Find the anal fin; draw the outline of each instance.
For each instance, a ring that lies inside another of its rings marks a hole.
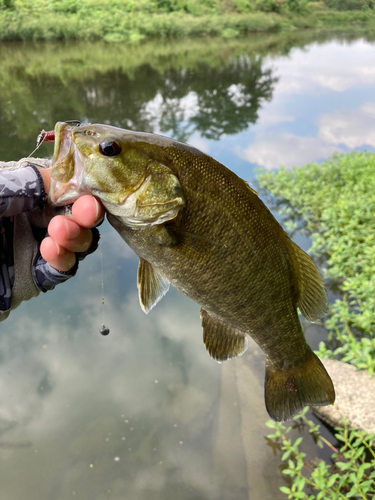
[[[248,344],[247,335],[243,332],[234,328],[230,325],[224,322],[202,309],[201,308],[201,313],[203,332],[203,338],[205,346],[208,352],[213,359],[219,362],[242,355],[248,349]]]
[[[147,314],[161,299],[165,295],[169,289],[169,282],[165,280],[161,274],[148,262],[140,257],[138,269],[137,282],[140,304],[143,311]]]

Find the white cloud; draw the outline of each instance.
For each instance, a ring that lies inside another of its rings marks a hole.
[[[202,138],[198,136],[193,136],[189,138],[188,144],[194,147],[207,154],[209,154],[210,147],[208,141],[207,141]]]
[[[371,146],[375,149],[375,102],[370,102],[365,104],[356,110],[341,111],[337,111],[331,114],[323,115],[319,120],[319,137],[329,144],[342,144],[351,149],[357,148],[363,146]]]
[[[261,127],[266,127],[276,125],[287,122],[292,122],[296,119],[293,116],[285,114],[280,111],[272,110],[272,102],[271,105],[261,108],[258,114],[259,117],[257,121],[257,130],[261,129]]]
[[[269,135],[265,138],[258,138],[244,150],[237,149],[236,154],[252,163],[255,163],[269,169],[275,169],[283,165],[287,167],[300,166],[309,162],[322,160],[333,154],[336,151],[340,151],[339,148],[331,144],[326,144],[321,138],[301,137],[288,133],[274,135]]]
[[[276,87],[274,97],[278,94],[285,94],[289,95],[310,92],[318,92],[323,89],[338,92],[342,92],[358,85],[375,85],[374,51],[372,46],[362,40],[349,44],[335,41],[321,45],[315,43],[304,49],[293,49],[290,55],[283,58],[277,55],[277,61],[270,57],[267,66],[272,68],[280,79]],[[347,49],[350,44],[350,50]]]

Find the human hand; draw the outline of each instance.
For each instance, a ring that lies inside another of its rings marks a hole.
[[[40,251],[43,258],[54,268],[60,271],[68,271],[73,268],[76,262],[76,257],[75,252],[84,252],[88,250],[92,243],[92,233],[90,229],[98,224],[104,216],[104,209],[102,205],[96,198],[91,195],[84,195],[74,202],[72,209],[72,219],[62,216],[55,216],[50,222],[48,226],[48,236],[41,242]],[[49,188],[49,184],[45,184],[45,188]]]

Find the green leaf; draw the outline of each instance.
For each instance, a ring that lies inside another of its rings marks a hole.
[[[295,499],[304,499],[306,498],[306,494],[303,492],[294,492],[294,494],[293,494]]]
[[[292,452],[292,450],[289,450],[285,451],[281,457],[281,460],[284,461],[289,457]]]
[[[358,494],[358,490],[356,486],[354,484],[351,489],[347,494],[346,492],[346,498],[350,498]]]
[[[264,424],[268,427],[272,429],[274,429],[277,425],[277,423],[276,422],[272,420],[269,420]]]
[[[295,473],[296,472],[289,469],[285,469],[283,470],[282,471],[283,474],[293,476]]]
[[[365,448],[366,447],[362,446],[358,448],[354,455],[353,459],[356,460],[362,455],[365,449]]]
[[[364,462],[359,468],[357,474],[357,479],[360,480],[361,480],[365,472],[365,470],[373,466],[372,465],[372,464]]]
[[[297,438],[294,444],[294,446],[299,446],[300,442],[301,443],[303,439],[304,438],[300,437],[298,438]]]
[[[370,479],[371,480],[363,481],[361,484],[361,489],[362,493],[367,494],[370,490],[371,487],[374,493],[375,492],[374,487],[374,481]]]
[[[286,494],[290,494],[291,492],[290,488],[289,488],[285,486],[281,486],[280,489],[281,492]]]
[[[327,483],[327,488],[333,487],[332,486],[338,478],[339,476],[339,474],[333,474],[329,479]]]
[[[350,469],[351,465],[351,463],[349,462],[336,462],[336,466],[341,470],[344,471]]]
[[[304,477],[300,477],[297,485],[298,490],[301,491],[303,490],[306,484],[306,479],[305,481]]]

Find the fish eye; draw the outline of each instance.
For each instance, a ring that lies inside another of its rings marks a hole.
[[[105,156],[107,156],[111,157],[116,156],[121,153],[122,148],[121,147],[116,141],[106,141],[99,144],[99,152]]]

